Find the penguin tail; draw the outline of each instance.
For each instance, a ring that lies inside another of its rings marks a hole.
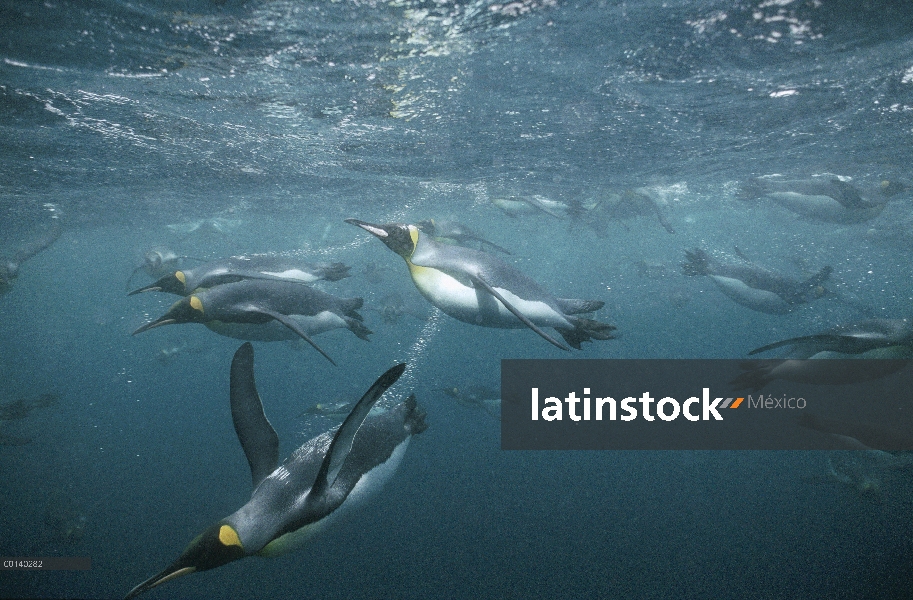
[[[364,302],[363,298],[358,297],[354,298],[348,298],[342,299],[341,309],[342,313],[349,317],[363,322],[363,318],[359,313],[355,312],[362,307]]]
[[[426,430],[428,426],[425,420],[427,414],[425,410],[418,405],[414,394],[411,394],[404,402],[406,413],[403,427],[413,435],[419,434]]]
[[[681,263],[683,273],[687,276],[704,276],[710,274],[710,258],[704,250],[696,247],[694,250],[685,252],[687,262]]]
[[[825,266],[815,275],[808,279],[808,280],[804,283],[810,287],[813,287],[821,284],[828,280],[833,270],[831,266]]]
[[[339,262],[334,262],[332,263],[323,263],[319,264],[317,274],[323,279],[329,281],[337,281],[350,276],[349,271],[351,267]]]
[[[615,326],[590,319],[578,317],[566,317],[574,325],[574,329],[564,328],[556,328],[568,345],[576,349],[581,349],[581,343],[596,340],[607,340],[615,337],[611,332],[615,330]]]
[[[358,314],[359,320],[348,316],[343,317],[349,330],[353,332],[356,336],[363,340],[370,341],[369,337],[373,332],[362,323]]]
[[[774,379],[771,374],[773,367],[783,362],[779,360],[769,361],[740,362],[739,366],[744,370],[730,382],[735,390],[750,389],[754,391],[759,391],[771,381]]]
[[[751,178],[742,182],[736,194],[736,197],[741,200],[746,201],[758,199],[766,195],[768,192],[767,186],[765,186],[763,181],[757,178]]]
[[[596,300],[568,299],[559,298],[557,301],[558,306],[565,315],[574,315],[594,312],[602,308],[606,304],[602,301]]]

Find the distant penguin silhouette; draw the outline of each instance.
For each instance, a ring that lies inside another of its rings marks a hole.
[[[717,259],[700,248],[685,252],[687,261],[681,265],[686,276],[708,276],[723,293],[739,304],[756,311],[772,314],[785,314],[797,307],[824,296],[829,292],[823,286],[833,270],[830,266],[825,266],[815,275],[805,280],[797,280],[776,273],[744,259],[737,261]]]
[[[749,356],[784,347],[791,347],[790,357],[798,358],[910,358],[913,351],[913,326],[908,319],[868,319],[832,328],[818,334],[791,338],[768,344],[750,351]]]
[[[441,243],[448,243],[470,247],[475,247],[481,250],[488,248],[510,255],[508,250],[484,238],[479,234],[464,224],[451,220],[429,219],[415,223],[417,227],[423,232],[433,237]]]
[[[742,184],[739,195],[744,200],[763,198],[768,199],[804,217],[821,221],[842,224],[849,224],[865,222],[879,215],[890,200],[907,189],[904,184],[894,181],[883,181],[876,193],[867,198],[863,197],[857,188],[837,176],[828,174],[823,176],[796,180],[789,180],[778,177],[761,177],[749,179]]]
[[[18,276],[21,265],[28,260],[49,247],[59,238],[63,231],[63,224],[62,213],[57,205],[49,203],[42,206],[42,222],[28,230],[24,236],[13,247],[0,249],[0,297],[11,289],[13,280]]]

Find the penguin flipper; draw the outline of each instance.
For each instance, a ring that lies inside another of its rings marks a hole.
[[[871,205],[861,198],[857,189],[850,184],[834,177],[830,182],[836,190],[831,196],[833,199],[846,208],[869,208]]]
[[[779,341],[751,350],[747,355],[754,355],[785,346],[809,342],[821,345],[827,345],[831,346],[839,343],[846,338],[844,336],[829,334],[817,334],[819,335],[802,336]]]
[[[261,313],[270,317],[287,327],[311,345],[335,366],[338,366],[332,358],[314,342],[300,326],[287,316],[276,312],[258,308],[252,309],[252,311]]]
[[[230,401],[232,417],[236,433],[250,465],[254,490],[278,465],[279,440],[277,434],[265,415],[255,384],[253,367],[254,359],[253,347],[250,342],[245,342],[236,352],[233,358],[230,371]]]
[[[482,238],[478,238],[478,240],[481,244],[489,246],[493,249],[501,252],[508,255],[511,255],[511,252],[504,248],[494,243],[489,241]]]
[[[557,347],[566,351],[571,351],[567,345],[563,344],[542,330],[524,315],[489,284],[478,276],[470,274],[469,276],[473,283],[484,288],[499,301],[522,322],[531,329],[545,339]]]
[[[357,432],[374,405],[387,389],[395,383],[406,369],[406,363],[402,363],[393,367],[380,376],[356,404],[334,435],[308,496],[308,503],[319,503],[325,501],[329,490],[343,466],[351,450]]]

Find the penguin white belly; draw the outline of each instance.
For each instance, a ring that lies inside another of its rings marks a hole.
[[[416,286],[426,299],[447,314],[459,320],[476,325],[501,328],[522,328],[527,327],[498,300],[483,289],[478,289],[465,285],[455,278],[439,270],[415,265],[409,263],[410,273]],[[544,302],[521,299],[510,291],[493,284],[493,287],[510,303],[536,325],[543,326],[570,328],[574,327],[563,315]]]
[[[846,224],[862,222],[873,218],[879,214],[883,208],[881,205],[868,208],[849,208],[841,204],[829,196],[821,195],[810,195],[793,192],[773,192],[766,196],[784,207],[803,216],[827,222]]]
[[[740,280],[716,275],[709,276],[721,291],[736,302],[753,310],[773,314],[787,314],[793,307],[775,293],[750,287]]]
[[[821,351],[814,354],[809,358],[816,359],[871,359],[904,360],[913,358],[913,349],[902,345],[896,346],[887,346],[879,348],[875,348],[858,354],[849,354],[836,351]]]
[[[275,272],[261,271],[265,275],[276,277],[286,280],[307,283],[312,283],[317,281],[320,279],[311,273],[303,271],[299,269],[289,269],[281,272]]]
[[[279,322],[273,320],[262,324],[240,323],[227,323],[219,321],[212,321],[205,324],[208,328],[221,335],[243,340],[256,341],[279,341],[300,339],[298,335]],[[329,311],[324,311],[315,315],[310,316],[300,315],[288,315],[309,335],[316,335],[334,329],[347,327],[346,322],[338,315]]]
[[[296,549],[306,543],[317,533],[329,525],[342,514],[363,503],[363,501],[376,494],[393,475],[399,467],[412,436],[405,439],[395,448],[387,460],[364,473],[339,508],[320,520],[288,533],[272,541],[263,548],[258,554],[266,557],[281,555]],[[306,496],[307,492],[301,496],[303,500]]]

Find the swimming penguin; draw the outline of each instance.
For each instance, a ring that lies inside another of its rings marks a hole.
[[[610,193],[595,201],[584,202],[579,200],[571,203],[570,215],[577,220],[584,223],[598,235],[603,237],[607,232],[608,224],[613,221],[617,221],[623,224],[624,220],[641,216],[655,216],[663,228],[670,234],[674,234],[675,230],[666,217],[665,210],[669,203],[651,188],[638,188],[620,193]]]
[[[310,283],[320,280],[336,281],[348,276],[349,267],[341,263],[311,263],[293,257],[265,254],[232,257],[208,262],[192,269],[185,269],[167,273],[151,285],[132,291],[128,296],[151,291],[162,291],[180,295],[186,295],[201,287],[206,288],[221,284],[235,282],[245,279],[256,279]]]
[[[482,237],[467,226],[452,220],[429,219],[415,223],[416,227],[425,233],[433,237],[439,242],[477,248],[483,250],[486,246],[503,253],[510,255],[509,251],[498,245]]]
[[[176,270],[180,262],[185,259],[206,262],[201,259],[185,256],[180,256],[170,249],[165,247],[155,247],[146,252],[143,257],[143,263],[135,268],[128,279],[126,286],[128,290],[131,283],[138,272],[143,271],[156,280]]]
[[[788,180],[777,177],[760,177],[750,179],[743,183],[739,195],[743,199],[767,198],[801,216],[826,222],[842,224],[850,224],[868,221],[880,214],[891,199],[907,189],[905,185],[895,181],[882,181],[875,198],[864,198],[857,188],[835,175],[827,174],[819,177],[797,180]]]
[[[787,339],[772,343],[752,350],[748,354],[753,355],[788,346],[792,347],[790,358],[913,358],[913,326],[908,319],[869,319],[835,327],[818,334]]]
[[[17,247],[11,249],[10,255],[0,255],[0,297],[10,290],[13,280],[18,276],[20,267],[25,262],[49,247],[60,237],[63,231],[63,223],[62,214],[58,206],[47,202],[42,208],[46,221],[38,227],[28,232],[24,239],[18,240],[20,242]]]
[[[686,252],[687,261],[681,265],[686,276],[709,276],[721,291],[736,302],[753,310],[771,314],[786,314],[797,306],[825,296],[829,293],[822,285],[829,277],[832,271],[831,266],[825,266],[815,275],[802,281],[792,279],[766,269],[747,260],[740,254],[742,262],[723,262],[711,256],[701,248]]]
[[[778,379],[804,383],[834,385],[863,382],[883,377],[908,366],[913,355],[913,327],[906,319],[870,319],[833,328],[818,334],[793,338],[772,343],[750,351],[749,356],[788,346],[791,350],[786,360],[769,360],[740,363],[743,371],[733,382],[738,388],[759,390],[772,381]],[[848,359],[844,360],[822,360],[818,359]],[[877,359],[873,360],[855,360],[851,359]]]
[[[335,365],[334,361],[309,337],[336,328],[347,328],[360,338],[367,340],[371,331],[362,324],[362,316],[356,312],[363,304],[362,298],[340,298],[298,283],[282,281],[249,279],[200,290],[176,302],[162,317],[138,328],[133,335],[164,325],[183,323],[201,323],[219,334],[240,339],[266,341],[292,340],[297,335],[310,344]]]
[[[556,201],[540,195],[534,195],[530,196],[492,197],[491,202],[509,216],[514,217],[524,214],[531,214],[540,211],[556,218],[562,219],[567,215],[571,208],[568,204],[560,201]]]
[[[416,287],[427,300],[447,314],[461,321],[487,327],[510,328],[528,327],[554,345],[567,351],[569,347],[544,331],[540,327],[554,327],[569,345],[579,350],[583,341],[612,339],[614,326],[574,315],[594,312],[605,304],[601,301],[556,298],[534,281],[511,266],[484,252],[460,246],[441,244],[421,232],[415,225],[397,224],[373,224],[348,218],[346,222],[360,227],[373,234],[392,250],[404,258]]]
[[[311,534],[385,483],[400,464],[411,437],[426,430],[425,413],[417,405],[414,395],[378,415],[372,408],[381,396],[404,372],[406,364],[395,366],[382,375],[361,398],[338,429],[327,432],[307,441],[278,467],[278,436],[266,417],[256,389],[253,368],[254,357],[251,343],[245,343],[236,352],[231,366],[230,385],[230,404],[235,429],[251,469],[253,492],[247,504],[202,532],[170,566],[131,590],[125,599],[132,598],[172,579],[198,571],[208,570],[248,556],[274,556],[290,551],[304,543]]]
[[[868,450],[875,449],[885,451],[908,451],[913,450],[913,435],[882,424],[867,422],[856,419],[837,419],[820,416],[804,410],[799,416],[797,422],[800,426],[828,434],[841,441],[846,448],[851,449]]]

